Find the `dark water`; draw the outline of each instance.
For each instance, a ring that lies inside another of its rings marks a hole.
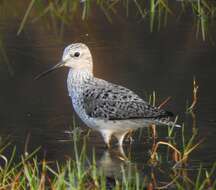
[[[216,49],[211,43],[196,39],[193,23],[179,20],[170,19],[167,27],[151,33],[148,21],[140,21],[118,17],[110,25],[100,12],[97,17],[93,17],[86,21],[75,21],[69,25],[65,26],[61,36],[56,34],[60,31],[51,27],[47,28],[42,21],[26,25],[25,29],[20,36],[15,36],[20,20],[16,18],[6,18],[0,20],[0,32],[3,37],[4,47],[15,75],[10,76],[5,62],[0,59],[0,84],[1,88],[0,105],[0,135],[3,139],[9,136],[9,138],[17,148],[17,154],[23,152],[26,139],[29,134],[30,139],[28,145],[29,152],[40,146],[42,147],[40,152],[41,158],[45,155],[48,160],[56,160],[63,161],[69,156],[73,156],[73,142],[63,142],[71,138],[63,132],[68,131],[73,122],[74,115],[70,100],[67,94],[66,81],[68,69],[66,68],[38,81],[32,80],[37,74],[55,64],[60,60],[64,46],[74,42],[82,42],[87,44],[92,52],[94,63],[94,72],[96,76],[127,87],[138,93],[141,97],[146,98],[155,90],[157,94],[157,105],[169,96],[173,99],[164,107],[179,116],[179,123],[185,123],[186,135],[191,136],[192,126],[192,119],[190,115],[185,114],[186,102],[191,102],[193,77],[195,76],[199,86],[198,103],[195,111],[196,119],[196,126],[199,130],[200,138],[205,137],[205,142],[191,155],[191,165],[197,166],[201,161],[207,168],[216,160],[216,104],[215,100],[216,94],[215,86],[216,78]],[[88,150],[90,157],[94,146],[98,161],[107,168],[107,173],[118,172],[117,166],[120,161],[115,159],[111,159],[110,153],[106,151],[105,146],[99,134],[92,131],[88,139]],[[139,165],[145,164],[147,159],[148,139],[136,139],[132,146],[132,160]],[[158,135],[161,139],[166,138],[166,129],[159,128]],[[147,137],[147,131],[144,131],[144,137]],[[79,120],[81,127],[86,128]]]

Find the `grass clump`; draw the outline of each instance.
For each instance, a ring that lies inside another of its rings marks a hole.
[[[88,19],[90,15],[94,14],[96,9],[100,9],[110,23],[112,23],[115,18],[117,14],[123,14],[126,18],[130,16],[137,17],[142,20],[144,19],[148,19],[151,32],[156,29],[158,30],[162,27],[167,25],[169,15],[177,19],[184,15],[191,15],[195,23],[196,29],[196,37],[199,37],[201,34],[202,39],[205,41],[209,33],[208,30],[214,23],[216,10],[216,2],[208,0],[187,1],[178,1],[156,0],[145,1],[141,0],[134,0],[130,1],[126,0],[116,0],[112,1],[100,0],[95,1],[85,0],[77,0],[53,1],[31,0],[29,4],[18,29],[17,34],[18,35],[22,32],[27,21],[29,17],[33,17],[31,20],[34,22],[42,18],[46,20],[50,20],[55,26],[57,21],[67,24],[71,23],[74,18],[79,18],[80,20],[84,20]]]
[[[216,185],[214,178],[216,170],[216,163],[209,169],[200,166],[196,173],[196,177],[191,180],[188,174],[189,169],[183,165],[178,163],[182,160],[177,160],[178,166],[176,168],[176,164],[170,168],[170,172],[166,174],[170,180],[163,183],[157,180],[156,173],[153,171],[158,167],[160,170],[160,165],[150,166],[153,170],[149,173],[144,174],[140,172],[136,165],[132,163],[127,162],[127,169],[125,166],[126,163],[119,165],[121,176],[107,176],[102,167],[99,167],[95,157],[94,149],[92,152],[92,157],[90,160],[87,156],[85,142],[81,150],[78,150],[76,140],[74,140],[73,149],[75,153],[74,159],[71,158],[65,161],[65,163],[60,163],[56,161],[50,162],[44,159],[41,161],[37,159],[37,155],[39,148],[27,156],[21,155],[21,161],[15,164],[14,157],[16,153],[16,149],[13,149],[11,156],[9,160],[1,152],[1,158],[5,161],[0,168],[0,189],[7,189],[20,190],[31,189],[40,190],[51,189],[55,190],[62,189],[80,190],[84,189],[93,190],[104,190],[111,189],[118,190],[151,189],[165,189],[169,187],[173,187],[176,189],[193,189],[197,190],[208,189],[215,189]],[[185,154],[193,148],[187,149]],[[180,158],[182,153],[178,152]],[[174,151],[179,152],[175,148]],[[189,146],[190,142],[186,144]]]

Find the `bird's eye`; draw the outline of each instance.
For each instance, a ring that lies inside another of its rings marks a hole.
[[[80,55],[80,53],[79,52],[75,52],[74,55],[75,57],[79,57]]]

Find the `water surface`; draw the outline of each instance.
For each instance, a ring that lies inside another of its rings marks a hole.
[[[188,136],[192,134],[192,119],[190,114],[185,114],[187,102],[191,103],[192,95],[192,81],[195,76],[199,86],[198,103],[195,111],[197,128],[201,137],[205,137],[205,141],[192,155],[190,164],[195,167],[201,162],[207,167],[216,161],[215,141],[216,129],[216,91],[214,87],[216,79],[216,53],[215,46],[208,42],[204,42],[200,39],[195,39],[195,31],[190,22],[170,20],[169,25],[158,32],[150,32],[148,21],[140,21],[132,19],[118,18],[110,25],[101,12],[96,12],[97,16],[85,21],[77,21],[65,26],[62,35],[57,35],[55,29],[45,27],[42,21],[27,24],[20,36],[15,36],[20,20],[16,18],[0,19],[0,32],[4,38],[4,47],[14,73],[11,77],[4,61],[0,59],[0,82],[1,90],[0,103],[1,107],[0,112],[1,125],[0,130],[0,136],[4,138],[9,137],[17,148],[17,155],[23,152],[27,136],[29,135],[28,151],[30,152],[41,145],[40,156],[50,160],[64,161],[67,157],[73,157],[73,143],[69,142],[70,138],[67,132],[73,124],[73,118],[75,117],[81,128],[85,130],[85,126],[74,114],[66,86],[67,67],[35,82],[34,77],[39,73],[56,64],[61,58],[64,47],[70,43],[81,42],[88,44],[93,56],[95,76],[127,87],[135,91],[143,98],[148,99],[149,94],[156,90],[157,97],[156,102],[158,104],[171,95],[171,100],[164,108],[173,112],[179,116],[179,123],[185,123],[185,129]],[[91,132],[87,140],[89,157],[94,147],[98,161],[107,171],[107,175],[120,171],[115,169],[120,161],[116,158],[111,158],[114,154],[107,151],[100,135],[96,132]],[[131,147],[133,163],[141,167],[141,172],[145,165],[148,157],[149,144],[146,130],[144,130],[143,138],[136,138]],[[166,139],[166,129],[161,127],[158,131],[159,138]],[[176,129],[179,134],[180,129]],[[135,136],[140,135],[136,132]]]

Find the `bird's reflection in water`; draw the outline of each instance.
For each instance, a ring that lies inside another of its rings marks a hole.
[[[127,174],[130,173],[132,178],[134,176],[135,172],[139,172],[141,175],[142,171],[141,167],[140,166],[138,170],[138,164],[131,161],[130,160],[129,158],[125,157],[122,156],[122,151],[117,148],[112,148],[114,149],[105,150],[103,153],[103,154],[97,162],[97,166],[99,170],[103,171],[103,174],[107,177],[114,177],[120,179],[121,179],[124,172],[127,176]],[[130,177],[129,175],[128,177]],[[138,171],[139,170],[141,171]]]
[[[116,152],[110,150],[106,150],[103,154],[103,155],[99,161],[98,159],[98,167],[103,171],[105,175],[111,177],[109,176],[113,176],[120,177],[121,175],[121,167],[125,166],[126,162],[124,160],[120,159],[116,153]]]
[[[128,159],[127,160],[123,159],[122,158],[121,151],[118,149],[109,149],[111,150],[106,150],[101,157],[97,162],[98,169],[103,171],[103,172],[106,177],[106,181],[107,185],[112,185],[112,187],[114,187],[116,182],[115,179],[122,179],[123,177],[124,173],[129,181],[134,179],[138,177],[140,182],[143,182],[144,186],[148,187],[149,185],[155,187],[162,187],[167,185],[168,184],[172,185],[173,181],[169,176],[172,172],[167,170],[166,167],[155,167],[146,163],[141,164],[134,163]]]
[[[105,150],[102,156],[97,162],[97,166],[100,171],[102,171],[106,179],[106,188],[109,189],[113,189],[116,185],[116,179],[120,179],[123,177],[122,174],[124,169],[125,173],[129,173],[127,171],[130,166],[130,162],[123,159],[122,160],[121,153],[117,148],[117,150],[113,149],[111,150]]]

